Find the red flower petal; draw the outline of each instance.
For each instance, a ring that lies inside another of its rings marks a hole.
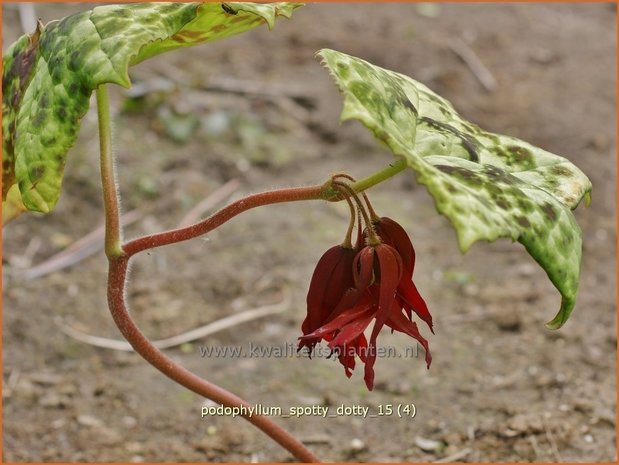
[[[368,288],[372,283],[374,279],[374,265],[375,247],[371,246],[366,246],[356,255],[353,264],[353,272],[355,287],[360,290]]]
[[[389,321],[386,324],[397,331],[404,333],[412,337],[421,343],[425,351],[425,361],[429,369],[432,359],[427,340],[421,336],[416,323],[412,322],[405,318],[404,313],[403,315],[399,309],[391,313]]]
[[[338,349],[339,353],[338,356],[340,363],[344,366],[346,375],[350,378],[355,367],[355,357],[358,356],[364,364],[366,359],[367,343],[365,336],[362,334],[352,342]]]
[[[380,280],[378,308],[376,319],[375,331],[379,331],[387,320],[389,316],[396,293],[397,288],[402,275],[402,264],[401,259],[396,251],[392,247],[385,244],[380,244],[375,247],[378,259],[380,272]]]
[[[410,317],[410,310],[412,310],[426,323],[433,334],[434,334],[432,317],[427,306],[427,305],[414,284],[410,279],[406,279],[403,275],[398,287],[397,292],[399,298],[402,302]]]
[[[359,305],[345,310],[339,315],[326,324],[309,334],[300,337],[299,340],[305,340],[313,338],[321,339],[326,335],[342,328],[350,322],[360,317],[371,308],[371,303],[368,299],[364,299]]]
[[[387,217],[382,217],[379,221],[375,223],[375,230],[385,243],[394,247],[402,258],[404,269],[408,273],[412,276],[415,263],[415,252],[411,241],[405,230],[395,221]]]
[[[342,327],[340,332],[337,335],[329,344],[329,348],[333,349],[339,346],[344,346],[349,344],[363,333],[374,317],[374,312],[371,307],[365,313],[360,315]]]
[[[322,325],[349,287],[353,285],[352,265],[356,252],[352,249],[347,249],[341,246],[333,246],[320,259],[314,271],[307,297],[307,315],[302,325],[303,334],[307,334],[317,329]]]

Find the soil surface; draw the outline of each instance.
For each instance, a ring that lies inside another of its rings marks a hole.
[[[615,7],[610,4],[331,5],[309,4],[270,31],[258,29],[227,40],[161,56],[131,70],[140,99],[113,89],[116,147],[124,212],[136,209],[140,217],[126,229],[127,238],[173,227],[197,204],[226,183],[236,179],[239,188],[217,206],[248,193],[279,187],[323,183],[330,173],[343,170],[362,178],[394,159],[358,122],[338,124],[341,100],[327,73],[313,56],[321,47],[335,48],[416,78],[450,100],[464,116],[488,130],[517,136],[570,159],[589,175],[594,185],[592,206],[574,211],[585,237],[580,295],[571,320],[558,332],[543,328],[559,307],[560,295],[519,243],[476,244],[464,257],[457,250],[454,230],[408,171],[369,191],[378,213],[397,219],[411,233],[417,252],[415,279],[434,316],[436,335],[428,335],[434,360],[427,371],[422,356],[380,358],[376,365],[376,390],[367,392],[359,368],[349,380],[338,363],[319,357],[311,360],[285,353],[269,357],[249,356],[250,349],[294,346],[305,312],[305,295],[314,266],[324,250],[341,241],[347,225],[346,205],[318,203],[264,207],[244,214],[204,238],[143,254],[135,260],[128,292],[134,317],[153,340],[169,337],[248,309],[285,302],[283,311],[165,351],[179,363],[261,407],[330,406],[332,414],[339,405],[369,407],[371,414],[388,405],[417,407],[415,418],[353,416],[273,418],[326,461],[530,461],[614,461],[616,392],[615,255]],[[67,325],[90,335],[120,339],[105,302],[106,260],[101,250],[71,267],[28,280],[23,272],[68,247],[102,223],[95,113],[91,111],[84,120],[79,140],[69,155],[61,200],[52,215],[24,215],[4,229],[4,419],[4,461],[290,461],[290,455],[241,418],[201,415],[205,400],[166,379],[134,353],[98,348],[65,335],[57,325]],[[498,86],[489,92],[451,47],[462,40],[493,74]],[[87,7],[83,5],[36,4],[36,14],[47,21]],[[21,33],[15,7],[4,6],[5,47]],[[378,342],[403,354],[413,343],[406,336],[384,332]],[[247,356],[201,356],[201,351],[219,347],[241,347]]]

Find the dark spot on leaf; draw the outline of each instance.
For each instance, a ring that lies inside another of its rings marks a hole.
[[[40,127],[46,119],[46,115],[44,111],[39,111],[39,112],[35,114],[34,118],[32,120],[32,125],[36,128]]]
[[[336,65],[337,69],[337,71],[344,80],[348,79],[350,73],[349,72],[349,68],[344,62],[338,61]]]
[[[552,188],[557,188],[559,184],[559,181],[555,178],[551,178],[547,177],[543,179],[543,185]]]
[[[469,160],[475,162],[479,162],[479,157],[477,151],[477,145],[474,139],[468,135],[462,132],[448,124],[437,121],[431,118],[423,117],[419,120],[429,125],[449,132],[457,136],[460,140],[462,145],[469,155]]]
[[[247,20],[247,17],[242,15],[240,15],[236,17],[231,19],[230,22],[232,23],[236,23],[243,22]]]
[[[80,90],[81,94],[87,97],[90,97],[92,90],[86,83],[82,83],[80,87]]]
[[[227,29],[228,26],[224,24],[219,24],[214,26],[209,30],[214,33],[219,33]]]
[[[3,167],[3,171],[7,172],[8,171],[10,170],[12,165],[11,161],[7,159],[3,159],[2,165]]]
[[[524,147],[514,145],[506,147],[508,151],[511,155],[513,160],[514,160],[518,163],[527,167],[534,167],[533,156],[531,151]]]
[[[468,169],[456,166],[444,165],[435,165],[437,169],[445,173],[454,175],[462,178],[471,179],[477,178],[477,174]]]
[[[498,198],[500,199],[495,200],[497,206],[502,209],[504,210],[508,210],[509,209],[511,205],[510,204],[507,200],[503,198]]]
[[[350,83],[349,88],[350,92],[366,107],[378,110],[385,110],[385,102],[370,84],[362,81],[354,81]],[[384,119],[383,111],[377,114]]]
[[[500,196],[503,192],[501,188],[495,183],[484,183],[484,187],[490,195],[495,196]]]
[[[118,8],[120,9],[113,10],[112,12],[115,16],[120,17],[127,18],[131,16],[131,11],[127,9],[123,8]]]
[[[530,227],[530,223],[528,219],[527,218],[522,216],[518,216],[517,218],[516,216],[516,222],[521,226],[524,228],[526,228]]]
[[[47,95],[47,94],[44,93],[39,99],[39,100],[38,104],[40,108],[44,109],[48,107],[49,103],[49,99]]]
[[[409,110],[416,116],[418,115],[418,112],[416,108],[413,104],[408,97],[404,96],[400,101],[403,106]]]
[[[561,239],[561,244],[564,249],[567,249],[571,245],[573,238],[571,234],[567,234],[569,235],[563,235]]]
[[[31,181],[36,181],[40,179],[43,175],[45,171],[45,167],[41,165],[37,165],[39,166],[34,166],[30,169],[29,173]]]
[[[35,61],[37,49],[35,44],[33,45],[29,45],[22,51],[18,55],[13,62],[13,69],[10,74],[14,80],[16,76],[19,80],[20,94],[23,93],[29,80],[31,69]]]
[[[72,71],[76,71],[80,68],[80,64],[79,60],[80,56],[79,52],[76,50],[72,52],[70,56],[68,65],[68,69]]]
[[[224,12],[231,15],[236,15],[238,14],[237,11],[236,11],[227,4],[226,3],[222,3],[222,5],[221,5]]]
[[[544,213],[550,221],[556,221],[557,217],[557,214],[553,206],[549,203],[545,203],[541,208]]]
[[[63,107],[59,107],[56,111],[56,116],[60,121],[64,122],[66,119],[67,113],[65,108]]]
[[[566,167],[558,165],[555,165],[550,169],[551,173],[558,176],[562,176],[569,177],[573,175],[572,171]]]
[[[187,30],[185,31],[181,31],[170,38],[177,42],[190,42],[200,40],[206,33],[206,31],[193,31]]]
[[[503,176],[504,172],[504,171],[492,165],[485,165],[484,168],[484,172],[490,176],[495,177],[499,177]]]
[[[51,137],[46,137],[41,139],[42,144],[47,147],[51,146],[55,144],[57,139],[56,138],[55,136],[49,136]]]

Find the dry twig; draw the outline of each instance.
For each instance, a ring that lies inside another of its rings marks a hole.
[[[247,322],[270,315],[283,312],[290,305],[291,301],[290,293],[287,290],[284,297],[281,302],[263,306],[241,312],[221,319],[172,337],[159,340],[152,341],[153,345],[160,349],[166,349],[194,341],[235,326]],[[127,341],[94,336],[82,332],[68,325],[58,316],[54,321],[65,334],[75,339],[93,346],[122,351],[133,351],[132,347]]]
[[[451,455],[434,461],[433,463],[448,463],[457,462],[461,460],[470,454],[473,451],[469,448],[466,448]]]
[[[101,226],[80,239],[70,246],[39,264],[24,271],[19,275],[23,278],[29,280],[35,279],[53,272],[58,271],[76,264],[95,253],[103,248],[103,238],[105,234],[105,229],[103,224]],[[133,210],[122,216],[121,220],[125,225],[130,224],[138,220],[142,214],[137,210]]]
[[[473,74],[487,91],[491,92],[495,91],[498,86],[497,82],[494,76],[481,60],[471,47],[468,46],[465,42],[460,39],[456,39],[449,44],[450,49],[467,65]]]

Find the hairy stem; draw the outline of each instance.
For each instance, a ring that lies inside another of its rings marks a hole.
[[[375,211],[365,191],[363,191],[362,194],[372,221],[378,221],[380,218]],[[355,178],[347,174],[343,173],[344,174],[339,174],[335,175],[332,179],[339,178],[337,177],[342,177],[349,180],[353,185],[356,181]],[[384,175],[384,170],[381,170],[380,173]],[[390,164],[389,171],[390,171],[391,166]],[[365,178],[366,181],[369,178]],[[360,192],[359,190],[354,192]]]
[[[130,256],[142,251],[188,240],[209,232],[241,213],[250,209],[260,206],[277,203],[308,200],[318,200],[324,198],[324,186],[318,185],[305,187],[281,189],[259,193],[247,196],[228,205],[204,220],[186,227],[150,235],[135,239],[123,245],[124,252]]]
[[[96,90],[96,94],[99,128],[100,154],[100,163],[101,177],[103,192],[103,200],[105,216],[105,252],[108,257],[118,256],[122,255],[121,240],[120,211],[115,175],[112,145],[112,134],[109,104],[109,97],[106,85],[100,85]]]
[[[246,401],[226,390],[197,376],[168,357],[153,345],[150,341],[139,329],[131,317],[125,303],[125,287],[129,256],[110,257],[109,263],[108,302],[114,321],[123,335],[140,355],[161,372],[176,382],[196,393],[225,406],[233,407],[250,406]],[[320,461],[304,445],[281,427],[264,416],[244,414],[245,418],[290,452],[301,462],[310,463]]]

